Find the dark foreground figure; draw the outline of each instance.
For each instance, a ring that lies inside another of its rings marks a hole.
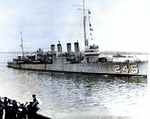
[[[33,101],[31,102],[26,102],[25,104],[23,103],[17,102],[16,100],[12,100],[6,97],[2,98],[0,96],[0,119],[51,119],[46,117],[45,117],[41,115],[37,114],[37,112],[40,108],[39,107],[39,103],[36,97],[37,96],[33,94],[32,97],[33,97]]]

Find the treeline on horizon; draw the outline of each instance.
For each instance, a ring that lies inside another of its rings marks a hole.
[[[22,52],[20,51],[8,51],[4,52],[0,52],[0,54],[22,54]],[[32,51],[27,52],[30,53],[32,53]]]

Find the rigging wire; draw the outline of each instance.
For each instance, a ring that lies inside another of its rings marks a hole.
[[[72,7],[69,8],[69,9],[66,10],[65,12],[61,14],[61,16],[58,17],[58,18],[56,18],[56,20],[52,23],[51,24],[47,24],[47,26],[53,26],[52,28],[49,27],[46,27],[46,28],[39,31],[38,34],[47,30],[47,29],[49,29],[49,28],[51,29],[49,32],[49,33],[51,33],[51,36],[54,36],[52,34],[54,34],[56,32],[55,30],[56,28],[60,28],[60,26],[62,26],[62,24],[64,24],[66,21],[61,21],[64,18],[65,14],[66,14],[71,11]],[[56,26],[53,26],[54,24],[57,24]],[[59,23],[59,21],[61,21],[61,23]],[[57,24],[58,22],[59,24]],[[71,19],[71,18],[68,18]],[[50,23],[50,22],[49,23]],[[54,27],[54,28],[53,27]]]

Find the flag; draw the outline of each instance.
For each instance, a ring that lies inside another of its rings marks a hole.
[[[89,23],[90,28],[91,27],[91,23]]]
[[[90,31],[93,31],[92,27],[91,29],[90,27]]]

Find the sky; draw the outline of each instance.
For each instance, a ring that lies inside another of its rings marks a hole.
[[[62,45],[63,51],[66,51],[66,43],[72,43],[72,52],[74,49],[74,42],[79,41],[80,50],[84,50],[83,29],[83,22],[82,11],[77,9],[82,8],[82,0],[12,0],[0,0],[0,52],[15,51],[22,51],[20,46],[21,42],[21,38],[20,31],[22,32],[22,36],[24,43],[24,51],[34,51],[41,47],[45,51],[50,50],[51,43],[57,45],[59,40]],[[91,11],[90,18],[93,30],[92,33],[93,40],[89,40],[90,44],[96,44],[100,46],[100,50],[119,51],[125,51],[150,52],[150,4],[150,0],[85,0],[85,7]]]

